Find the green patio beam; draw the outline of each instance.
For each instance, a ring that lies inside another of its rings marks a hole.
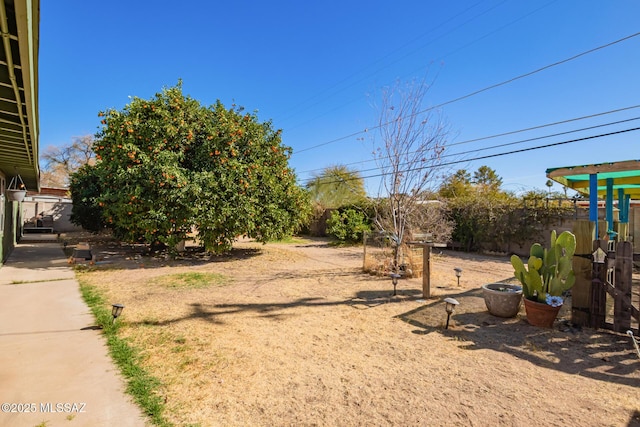
[[[590,180],[589,203],[589,220],[595,223],[595,231],[596,239],[599,235],[598,224],[598,191],[597,193],[598,185],[598,180],[597,173],[593,173],[595,174],[590,174]]]
[[[614,239],[615,233],[613,230],[613,201],[614,197],[613,190],[613,178],[607,178],[606,183],[606,215],[607,227],[608,227],[607,231],[609,235],[610,239]]]

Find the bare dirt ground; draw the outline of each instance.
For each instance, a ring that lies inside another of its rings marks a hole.
[[[121,333],[143,350],[143,365],[162,382],[161,392],[167,404],[166,418],[177,425],[225,426],[315,425],[319,426],[386,425],[419,426],[623,426],[640,425],[640,362],[627,335],[571,327],[566,308],[552,329],[540,329],[527,324],[523,308],[515,319],[502,319],[488,315],[479,286],[514,276],[508,259],[445,251],[432,257],[432,298],[423,302],[421,279],[400,280],[397,297],[391,297],[391,280],[362,273],[362,247],[336,248],[321,240],[303,240],[297,243],[263,245],[250,242],[239,242],[230,256],[210,257],[195,254],[175,261],[139,255],[140,249],[103,241],[92,243],[99,258],[98,265],[78,274],[80,279],[99,287],[110,301],[126,304]],[[229,280],[204,288],[169,288],[160,277],[185,272],[209,272],[223,274]],[[448,330],[443,329],[446,318],[443,298],[452,295],[460,302]],[[459,287],[452,268],[464,268]]]

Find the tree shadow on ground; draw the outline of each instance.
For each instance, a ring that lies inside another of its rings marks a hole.
[[[373,308],[384,304],[399,303],[418,299],[423,295],[421,290],[409,288],[397,289],[396,295],[393,295],[393,288],[389,280],[387,289],[357,291],[352,297],[346,298],[338,296],[323,296],[299,298],[295,300],[279,302],[239,303],[211,304],[198,302],[189,304],[190,313],[178,317],[162,320],[142,320],[138,322],[130,322],[131,325],[143,325],[166,326],[194,319],[199,319],[218,325],[224,324],[223,316],[251,312],[259,317],[274,320],[280,320],[295,315],[286,311],[299,307],[314,307],[319,308],[335,306],[349,306],[355,309],[363,310]],[[380,278],[362,273],[358,273],[352,268],[345,268],[340,270],[330,269],[317,271],[281,272],[275,272],[267,278],[260,278],[255,281],[256,286],[262,286],[268,283],[280,280],[295,280],[302,277],[306,279],[313,277],[320,279],[328,279],[334,282],[344,279],[353,279],[355,275],[364,281],[378,280],[382,282],[387,282],[388,278]]]
[[[230,252],[223,254],[215,254],[207,252],[201,247],[189,247],[179,254],[174,256],[165,251],[152,253],[147,245],[139,244],[133,244],[110,241],[91,244],[91,252],[96,258],[95,263],[88,260],[80,265],[94,269],[125,270],[144,268],[159,268],[169,265],[177,267],[182,266],[194,266],[248,259],[262,254],[262,250],[258,248],[233,248]],[[71,257],[76,245],[67,245],[64,250],[67,257]]]
[[[446,318],[445,302],[441,301],[431,301],[422,306],[397,317],[419,329],[412,331],[417,334],[426,334],[437,332],[460,342],[460,348],[466,350],[478,350],[487,349],[499,352],[504,352],[542,367],[579,375],[598,380],[640,387],[640,381],[633,374],[640,369],[640,362],[631,345],[628,336],[610,331],[576,327],[570,323],[570,302],[566,303],[553,328],[540,328],[528,324],[523,306],[515,318],[500,318],[489,314],[484,303],[481,289],[475,289],[450,296],[460,302],[451,318],[451,325],[449,329],[444,329]]]
[[[216,304],[194,303],[189,304],[191,311],[189,314],[176,318],[159,321],[150,321],[130,322],[131,325],[144,325],[165,326],[193,319],[201,319],[214,324],[221,325],[225,323],[221,318],[222,316],[248,312],[253,312],[257,315],[264,318],[276,320],[290,316],[284,310],[302,306],[332,306],[344,304],[344,301],[327,301],[325,298],[319,297],[314,298],[301,298],[294,301],[279,303],[236,303]]]
[[[190,303],[191,310],[189,314],[174,318],[160,321],[156,320],[144,320],[137,322],[128,322],[132,326],[141,325],[166,326],[194,319],[200,319],[218,325],[224,324],[223,316],[241,313],[252,312],[260,317],[273,320],[280,320],[293,315],[285,311],[298,307],[322,307],[346,305],[358,309],[372,308],[381,304],[398,303],[411,299],[415,299],[415,295],[422,295],[419,290],[406,290],[393,296],[391,291],[360,291],[352,298],[345,300],[329,300],[323,297],[316,297],[300,298],[293,301],[283,302],[257,303],[232,303],[218,304]]]

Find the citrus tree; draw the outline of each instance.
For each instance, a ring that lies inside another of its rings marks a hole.
[[[240,108],[227,109],[219,101],[211,107],[204,107],[197,101],[183,94],[180,85],[166,89],[149,100],[134,98],[122,111],[112,110],[100,112],[102,127],[96,137],[94,148],[96,155],[95,174],[100,177],[102,189],[96,200],[106,223],[124,240],[171,246],[186,238],[192,231],[208,251],[223,252],[229,250],[236,236],[243,235],[264,241],[281,238],[294,233],[303,222],[309,210],[308,196],[297,184],[295,176],[288,164],[291,149],[281,144],[281,131],[273,129],[270,122],[260,123],[256,115],[246,113]]]
[[[103,209],[100,206],[98,200],[101,194],[103,188],[100,177],[97,173],[96,167],[86,164],[70,175],[69,187],[72,200],[72,207],[71,222],[93,232],[98,232],[104,229],[106,225],[104,221],[102,213]]]

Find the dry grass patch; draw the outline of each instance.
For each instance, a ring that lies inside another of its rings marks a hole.
[[[390,298],[393,288],[388,278],[362,274],[362,248],[331,248],[323,242],[300,242],[272,245],[242,242],[233,256],[213,258],[206,262],[141,259],[146,268],[137,268],[130,261],[112,264],[110,269],[78,273],[105,295],[105,301],[125,304],[119,335],[141,349],[141,364],[161,382],[158,393],[165,403],[165,417],[176,425],[267,425],[585,425],[623,426],[635,422],[634,413],[640,406],[640,364],[626,336],[589,331],[541,330],[528,325],[522,315],[505,321],[488,315],[479,291],[481,285],[513,276],[508,259],[437,254],[433,256],[432,291],[436,298],[421,303],[421,279],[400,280],[397,298]],[[440,298],[452,295],[461,302],[447,332],[441,327],[447,316]],[[458,287],[453,267],[465,268]],[[544,402],[543,408],[530,402]]]
[[[231,282],[229,278],[221,274],[201,272],[186,272],[182,273],[176,273],[163,276],[157,277],[148,282],[151,283],[169,288],[180,289],[198,289],[207,288],[213,286],[227,286]]]

